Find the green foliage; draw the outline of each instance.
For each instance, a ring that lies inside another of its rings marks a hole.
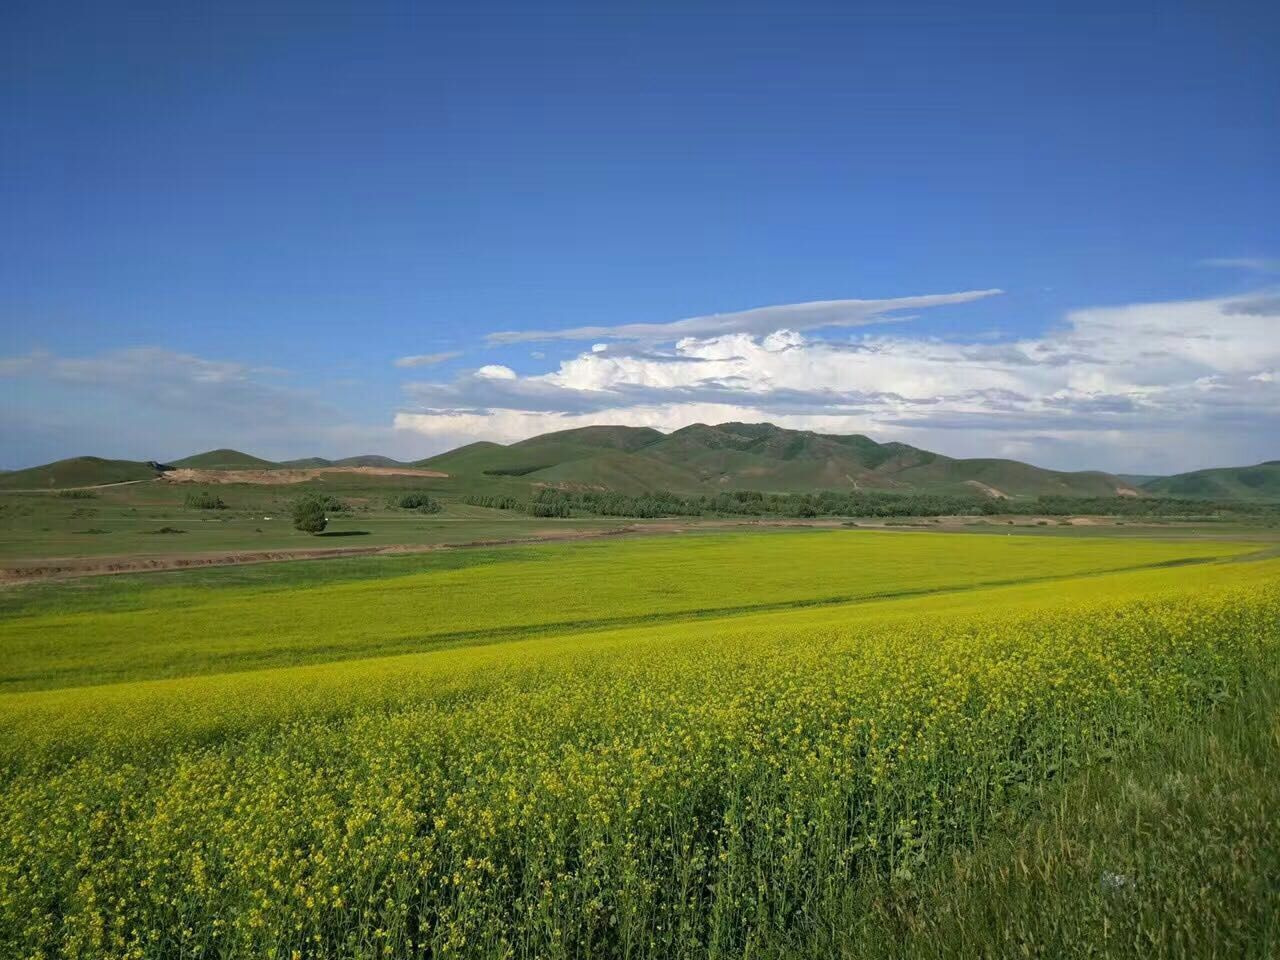
[[[463,502],[468,505],[477,506],[493,509],[528,511],[528,502],[513,496],[505,495],[468,495],[463,498]]]
[[[931,865],[911,883],[891,883],[876,877],[841,891],[822,904],[785,956],[841,956],[872,960],[933,960],[937,958],[1098,956],[1126,960],[1205,957],[1271,958],[1280,942],[1280,848],[1274,813],[1280,808],[1280,756],[1273,731],[1280,730],[1280,685],[1264,680],[1244,684],[1239,697],[1218,707],[1206,722],[1172,718],[1169,727],[1144,730],[1116,752],[1118,761],[1087,768],[1048,795],[1026,824],[1009,824],[971,849]]]
[[[503,509],[521,510],[540,517],[565,517],[582,514],[639,518],[725,516],[796,518],[835,517],[914,517],[1007,515],[1036,516],[1096,515],[1130,517],[1172,517],[1201,519],[1280,516],[1280,506],[1252,503],[1166,498],[1044,496],[1024,499],[1005,499],[937,493],[887,493],[875,491],[827,491],[811,494],[764,493],[757,491],[735,491],[709,495],[682,495],[663,490],[636,496],[607,491],[573,491],[541,486],[527,502],[513,497],[468,497],[466,502],[489,507],[503,501]]]
[[[99,496],[95,491],[84,489],[67,489],[58,491],[55,495],[61,499],[95,499]]]
[[[403,495],[398,499],[397,504],[400,508],[416,510],[421,513],[427,514],[438,513],[443,509],[439,501],[424,492],[416,492]]]
[[[317,495],[305,495],[294,502],[291,507],[291,519],[296,530],[311,534],[317,534],[325,530],[328,522],[327,513],[327,502],[329,498]]]
[[[188,494],[184,500],[184,505],[189,509],[212,510],[226,509],[227,505],[221,497],[209,491],[201,491]]]

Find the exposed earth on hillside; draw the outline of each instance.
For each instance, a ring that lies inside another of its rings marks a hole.
[[[349,467],[325,467],[302,469],[234,470],[182,468],[163,472],[162,480],[178,483],[283,485],[300,483],[323,478],[324,474],[352,474],[366,476],[412,476],[428,478],[447,478],[447,473],[433,470],[404,467],[353,466]]]

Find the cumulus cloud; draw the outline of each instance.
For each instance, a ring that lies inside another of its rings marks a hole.
[[[472,374],[476,379],[488,381],[509,381],[517,379],[517,375],[514,370],[503,365],[491,364],[480,367]]]
[[[458,357],[462,355],[460,351],[445,351],[434,353],[404,356],[396,359],[394,365],[401,368],[412,368],[436,365]]]
[[[529,341],[615,339],[664,343],[687,337],[711,337],[729,333],[766,334],[782,328],[799,331],[831,327],[854,327],[907,318],[890,316],[904,310],[919,309],[972,302],[1002,293],[999,289],[989,289],[878,300],[843,299],[768,306],[730,313],[702,316],[666,323],[641,323],[599,326],[587,326],[558,330],[506,331],[490,334],[487,339],[492,344],[506,344]]]
[[[429,437],[508,440],[569,426],[617,423],[672,429],[697,421],[770,420],[784,426],[838,432],[868,432],[885,439],[901,439],[957,455],[1018,455],[1063,468],[1170,469],[1274,457],[1280,444],[1280,392],[1272,371],[1280,366],[1280,346],[1266,295],[1082,309],[1067,313],[1059,327],[1040,336],[995,343],[867,333],[840,343],[810,338],[796,329],[742,330],[708,336],[684,336],[668,349],[614,344],[586,350],[546,373],[531,376],[470,374],[447,383],[415,383],[407,387],[412,406],[397,415],[396,424]]]

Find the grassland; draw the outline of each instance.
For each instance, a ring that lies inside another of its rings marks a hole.
[[[48,957],[343,957],[1070,956],[1269,956],[1276,838],[1266,804],[1274,799],[1275,691],[1280,680],[1280,559],[1255,559],[1244,542],[1029,538],[832,531],[614,541],[116,578],[14,591],[0,611],[0,772],[0,954]],[[1079,842],[1075,829],[1097,831],[1097,844]]]
[[[53,492],[0,492],[0,580],[7,570],[132,567],[179,557],[211,562],[329,550],[369,552],[393,547],[418,548],[612,533],[623,529],[657,531],[671,528],[671,521],[597,516],[543,519],[515,511],[468,505],[464,500],[476,490],[474,477],[365,476],[350,474],[329,474],[309,482],[277,485],[242,483],[217,484],[215,492],[227,509],[203,510],[186,506],[187,495],[206,489],[198,484],[149,480],[70,494]],[[1159,517],[1102,522],[1105,531],[1150,530],[1177,537],[1279,539],[1280,529],[1274,511],[1258,516],[1188,522]],[[896,520],[898,528],[956,530],[980,529],[1062,536],[1089,536],[1090,528],[1064,528],[1065,519],[1030,516]],[[308,492],[333,496],[350,508],[332,515],[324,535],[313,536],[294,530],[289,518],[289,503]],[[424,514],[388,505],[408,492],[426,492],[444,505],[440,513]],[[528,496],[528,477],[483,477],[483,489],[497,495]],[[681,517],[680,526],[702,528],[750,523],[750,519]]]
[[[65,498],[52,493],[12,493],[0,496],[0,561],[30,561],[82,557],[137,557],[224,552],[311,550],[322,548],[444,544],[532,537],[548,530],[547,522],[460,503],[459,487],[447,478],[337,476],[314,482],[284,485],[220,484],[215,492],[228,506],[223,510],[199,510],[185,507],[186,496],[206,488],[199,485],[150,481],[95,490],[85,499]],[[294,530],[289,517],[289,503],[305,493],[320,493],[342,499],[352,509],[334,515],[325,535],[316,537]],[[388,507],[387,500],[419,489],[447,500],[443,513],[427,515]],[[603,530],[622,526],[618,520],[586,518],[560,525],[560,529]]]

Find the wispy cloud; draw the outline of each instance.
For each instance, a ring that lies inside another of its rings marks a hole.
[[[672,342],[687,337],[710,337],[733,333],[763,335],[781,329],[801,331],[830,327],[857,327],[907,318],[891,316],[902,311],[972,302],[1003,293],[998,288],[877,300],[843,299],[768,306],[735,312],[702,316],[666,323],[640,323],[616,325],[585,326],[560,330],[503,331],[490,334],[487,339],[490,344],[506,344],[531,341],[615,339],[644,341],[654,343]]]
[[[396,359],[394,365],[401,368],[412,368],[436,365],[458,357],[462,355],[461,351],[446,351],[434,353],[404,356]]]
[[[293,386],[281,370],[225,359],[213,359],[155,346],[142,346],[83,356],[62,356],[44,350],[0,359],[0,386],[25,414],[14,430],[0,431],[6,439],[5,460],[27,465],[47,452],[46,459],[83,453],[162,460],[214,447],[233,446],[266,456],[343,455],[366,449],[419,451],[422,441],[409,445],[390,428],[358,424],[323,390]]]
[[[1209,258],[1199,261],[1202,266],[1241,270],[1258,273],[1273,274],[1280,273],[1280,258],[1252,257],[1226,257],[1222,258]]]

